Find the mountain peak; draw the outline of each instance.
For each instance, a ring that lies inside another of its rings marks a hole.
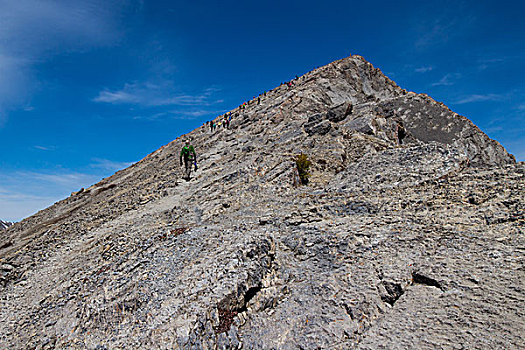
[[[276,141],[289,152],[305,151],[316,157],[320,150],[315,149],[315,143],[344,145],[338,150],[321,151],[324,156],[331,156],[331,163],[344,168],[350,161],[364,154],[356,154],[348,140],[365,134],[368,142],[378,149],[435,142],[455,149],[466,157],[473,166],[490,166],[516,163],[515,159],[497,142],[489,138],[468,119],[453,112],[443,104],[435,101],[426,94],[418,94],[404,90],[361,56],[354,55],[326,65],[278,87],[264,95],[247,102],[245,106],[229,112],[233,117],[232,126],[249,134],[255,132],[257,140]],[[200,140],[204,126],[189,134]],[[200,142],[206,143],[207,136]],[[348,150],[353,154],[348,157]]]
[[[372,349],[380,347],[446,348],[459,344],[482,344],[490,348],[519,348],[525,346],[519,332],[525,325],[519,314],[524,299],[516,294],[523,277],[513,261],[523,243],[524,166],[470,122],[425,95],[406,92],[360,56],[351,56],[317,69],[261,95],[226,114],[232,117],[230,128],[223,127],[224,115],[214,119],[221,126],[213,130],[206,124],[160,148],[137,163],[12,226],[5,234],[0,250],[1,264],[0,344],[2,348],[39,347],[72,348],[291,348]],[[190,139],[197,153],[198,168],[189,181],[183,181],[179,157],[183,139]],[[298,183],[295,157],[302,152],[312,163],[308,186]]]

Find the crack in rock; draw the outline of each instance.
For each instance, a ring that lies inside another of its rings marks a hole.
[[[437,281],[434,279],[424,275],[417,272],[413,272],[412,275],[413,283],[416,284],[420,284],[438,288],[438,289],[443,290],[444,290],[443,286]]]

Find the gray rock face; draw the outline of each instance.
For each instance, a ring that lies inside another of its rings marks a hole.
[[[13,223],[0,220],[0,230],[2,230],[6,229],[13,224]]]
[[[5,230],[0,251],[0,348],[13,349],[25,348],[248,349],[454,349],[517,349],[525,347],[523,338],[525,297],[523,281],[525,167],[468,121],[426,96],[407,93],[358,55],[327,65],[295,80],[293,87],[281,86],[243,108],[234,110],[231,130],[221,129],[213,134],[204,126],[182,137],[192,139],[200,160],[199,169],[189,182],[181,180],[182,171],[178,166],[179,138],[149,155],[141,161]],[[294,154],[305,153],[313,162],[309,186],[297,186]]]

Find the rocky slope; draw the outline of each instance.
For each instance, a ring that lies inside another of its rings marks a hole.
[[[139,162],[7,229],[0,246],[0,348],[170,349],[175,348],[214,349],[408,349],[518,349],[524,347],[524,221],[525,165],[514,160],[499,143],[488,138],[473,124],[430,98],[403,90],[358,55],[331,63],[295,80],[292,87],[282,85],[233,112],[232,128],[211,132],[204,126],[188,134],[199,153],[200,167],[190,182],[182,181],[178,160],[181,138],[161,148]],[[303,151],[314,162],[309,186],[298,186],[293,156]]]
[[[0,230],[2,230],[6,229],[13,224],[13,223],[0,220]]]

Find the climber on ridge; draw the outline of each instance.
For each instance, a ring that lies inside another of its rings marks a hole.
[[[184,157],[185,173],[185,180],[189,181],[190,180],[191,168],[193,164],[195,168],[195,172],[197,169],[197,157],[194,148],[190,143],[190,139],[186,139],[185,144],[181,150],[180,155],[180,166],[182,166],[183,157]]]

